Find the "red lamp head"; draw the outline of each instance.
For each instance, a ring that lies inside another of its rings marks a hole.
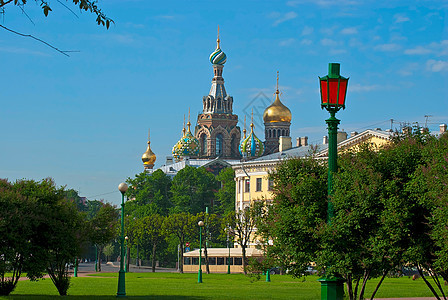
[[[348,78],[342,77],[340,74],[340,63],[329,63],[329,70],[328,75],[323,77],[319,77],[320,82],[321,104],[321,108],[325,108],[330,111],[330,110],[337,111],[341,108],[345,109],[345,103],[346,95],[348,84]]]

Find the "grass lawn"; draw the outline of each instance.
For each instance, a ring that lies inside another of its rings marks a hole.
[[[286,275],[271,275],[271,282],[265,282],[264,276],[259,280],[239,274],[203,274],[203,284],[197,283],[197,274],[159,273],[126,273],[126,292],[129,299],[311,299],[320,299],[320,284],[316,281],[318,276],[309,276],[305,278],[295,279]],[[72,278],[68,299],[116,299],[116,294],[118,282],[117,273],[99,273],[92,276],[86,277]],[[384,281],[377,295],[381,298],[392,297],[428,297],[432,296],[429,290],[421,279],[414,281],[407,277],[400,278],[389,278]],[[15,291],[8,297],[0,297],[0,299],[29,299],[33,300],[59,298],[57,291],[49,278],[37,282],[23,281],[19,282]],[[368,285],[366,296],[370,294],[376,284],[377,280],[372,280]]]

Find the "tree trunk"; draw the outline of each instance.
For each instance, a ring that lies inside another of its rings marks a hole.
[[[98,267],[98,272],[101,272],[101,257],[102,247],[98,247],[97,256],[98,254],[97,259],[98,265],[97,269]]]
[[[417,265],[417,269],[421,277],[424,281],[433,294],[436,298],[437,300],[441,300],[437,293],[432,286],[425,277],[420,266],[421,265]]]
[[[126,249],[127,252],[126,257],[126,269],[129,273],[130,268],[129,270],[130,260],[130,249],[128,246]]]
[[[388,272],[388,270],[385,270],[381,279],[380,280],[371,296],[370,300],[373,300],[375,295],[377,292],[379,288],[382,283]]]
[[[347,276],[346,287],[347,285],[347,290],[349,297],[350,300],[354,300],[353,293],[352,280],[352,276],[353,275],[349,274]]]
[[[246,246],[241,245],[242,249],[242,259],[243,271],[245,275],[247,275],[246,264]]]
[[[153,245],[152,254],[152,270],[153,274],[155,272],[156,262],[156,245],[158,244],[154,243]]]
[[[367,281],[370,276],[370,270],[365,270],[363,278],[362,286],[360,291],[359,298],[360,300],[364,300],[364,296],[365,288]]]

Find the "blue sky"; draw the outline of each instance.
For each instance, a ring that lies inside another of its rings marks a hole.
[[[325,120],[329,114],[319,108],[318,76],[326,75],[329,62],[341,62],[341,75],[350,77],[346,110],[338,113],[341,123],[340,128],[348,132],[380,127],[386,129],[404,122],[425,124],[427,114],[430,130],[438,130],[438,124],[448,122],[448,27],[447,23],[448,1],[310,1],[182,1],[106,0],[98,3],[115,22],[109,30],[96,25],[94,16],[74,9],[75,15],[55,1],[51,2],[53,10],[46,19],[33,0],[25,8],[31,21],[16,7],[7,7],[0,24],[22,33],[34,35],[63,50],[77,50],[66,57],[36,41],[15,35],[0,28],[0,45],[2,85],[0,89],[0,125],[2,129],[2,145],[0,149],[0,177],[13,181],[22,178],[39,180],[46,177],[53,177],[57,184],[78,190],[82,196],[118,203],[121,199],[117,187],[120,182],[142,171],[141,154],[146,150],[147,130],[151,129],[151,145],[158,158],[155,166],[162,165],[181,134],[183,116],[191,108],[193,125],[202,107],[202,97],[209,92],[213,69],[207,57],[215,49],[217,25],[221,30],[221,47],[228,57],[223,74],[228,94],[234,96],[234,112],[241,118],[253,108],[258,110],[274,98],[276,71],[280,72],[281,99],[291,110],[293,117],[291,128],[291,137],[308,136],[311,143],[320,143],[326,132]],[[263,139],[263,129],[258,125],[255,132]]]

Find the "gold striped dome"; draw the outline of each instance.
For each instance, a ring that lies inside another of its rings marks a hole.
[[[277,88],[276,94],[276,98],[273,104],[272,104],[266,108],[263,114],[263,119],[265,123],[286,122],[291,122],[292,116],[291,111],[280,101],[279,96],[279,92]]]

